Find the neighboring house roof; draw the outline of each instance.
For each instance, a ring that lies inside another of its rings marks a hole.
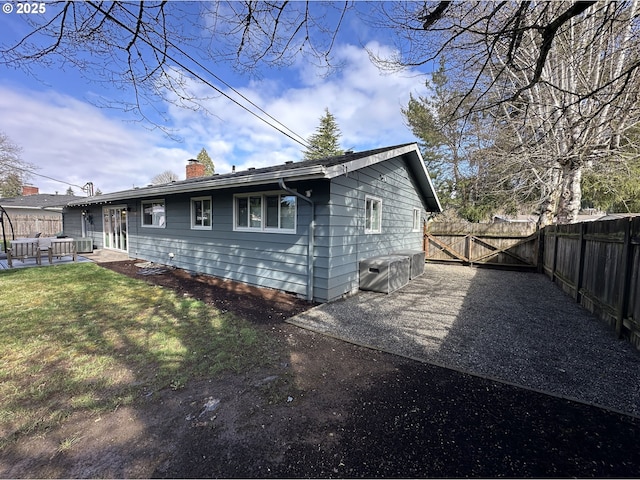
[[[612,220],[616,220],[633,217],[640,216],[640,213],[610,213],[612,214],[607,214],[598,218],[597,220],[601,221]]]
[[[68,206],[80,206],[109,203],[134,198],[148,198],[161,195],[219,189],[241,186],[259,185],[277,182],[281,178],[287,181],[294,181],[324,179],[331,179],[380,162],[400,156],[404,156],[413,174],[420,192],[430,212],[441,212],[441,207],[418,147],[416,143],[411,143],[360,152],[348,152],[343,155],[320,159],[286,163],[281,165],[251,169],[225,174],[193,178],[161,185],[155,185],[79,199],[70,202]]]
[[[539,217],[535,215],[494,215],[493,220],[494,223],[536,223]]]
[[[19,209],[27,209],[31,210],[38,209],[56,210],[61,211],[69,202],[80,199],[79,197],[72,195],[44,194],[33,194],[35,195],[30,195],[7,198],[0,198],[0,205],[6,208]]]

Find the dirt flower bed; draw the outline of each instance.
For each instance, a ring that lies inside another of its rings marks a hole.
[[[275,367],[225,375],[221,378],[197,380],[177,389],[167,388],[127,406],[97,416],[88,414],[72,417],[58,429],[39,436],[25,438],[0,453],[0,476],[5,478],[154,477],[458,477],[536,476],[635,477],[640,469],[640,454],[635,447],[640,436],[640,423],[638,419],[351,345],[291,326],[282,320],[313,306],[294,296],[174,270],[143,275],[133,260],[102,265],[107,268],[166,287],[243,317],[274,338],[280,358]]]

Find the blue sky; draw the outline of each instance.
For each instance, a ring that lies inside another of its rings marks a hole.
[[[38,79],[20,70],[0,66],[0,130],[22,149],[22,159],[38,167],[37,173],[78,186],[91,182],[104,193],[147,185],[154,175],[170,169],[183,179],[187,160],[195,157],[202,147],[206,148],[219,173],[229,172],[234,164],[239,169],[272,165],[301,159],[303,147],[260,121],[201,83],[189,79],[188,85],[206,111],[197,112],[160,101],[154,107],[166,113],[167,125],[176,135],[168,136],[131,112],[99,107],[95,103],[115,102],[132,98],[132,93],[89,81],[72,66],[55,63],[34,71]],[[392,39],[354,17],[349,17],[333,49],[334,60],[341,68],[329,74],[301,58],[286,68],[260,68],[256,77],[235,72],[227,65],[218,62],[211,70],[264,110],[304,138],[313,134],[326,107],[335,116],[342,133],[341,144],[346,149],[360,150],[415,141],[399,110],[408,103],[410,93],[425,95],[424,72],[408,70],[391,74],[380,72],[370,61],[365,47],[390,55],[394,52]],[[18,40],[27,30],[25,18],[15,12],[0,14],[0,45],[5,46]],[[44,193],[64,193],[69,185],[34,175],[30,181]],[[234,95],[228,88],[214,81],[224,91]],[[39,17],[31,16],[31,21],[37,23]],[[79,187],[71,187],[79,194]]]

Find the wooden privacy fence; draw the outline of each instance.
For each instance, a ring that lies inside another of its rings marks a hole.
[[[59,233],[63,230],[62,219],[61,215],[55,217],[51,216],[43,216],[26,214],[24,215],[12,215],[11,220],[14,230],[14,234],[16,238],[20,238],[32,236],[36,233],[41,233],[41,236],[53,236]],[[4,222],[7,238],[11,235],[8,222]]]
[[[633,345],[640,349],[640,216],[616,220],[589,222],[566,225],[554,225],[542,229],[542,252],[544,273],[583,306],[616,329],[617,335],[628,337]]]
[[[481,224],[454,223],[444,222],[440,223],[434,222],[424,229],[424,247],[426,260],[445,262],[455,262],[472,265],[478,264],[524,268],[532,268],[538,266],[538,234],[534,223],[503,223]]]
[[[587,222],[567,225],[552,225],[536,231],[535,224],[477,224],[433,223],[425,230],[424,243],[426,261],[439,261],[456,262],[471,265],[488,265],[535,269],[544,273],[577,302],[613,327],[619,336],[627,337],[635,347],[640,349],[640,216],[615,220]]]

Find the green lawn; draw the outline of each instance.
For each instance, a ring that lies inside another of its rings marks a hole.
[[[75,412],[86,411],[98,413],[136,402],[146,394],[162,388],[182,388],[192,379],[207,378],[226,372],[240,371],[275,362],[275,356],[267,337],[246,322],[230,314],[223,314],[199,301],[178,296],[172,291],[124,276],[90,263],[0,271],[0,448],[21,435],[40,432],[58,424]]]

